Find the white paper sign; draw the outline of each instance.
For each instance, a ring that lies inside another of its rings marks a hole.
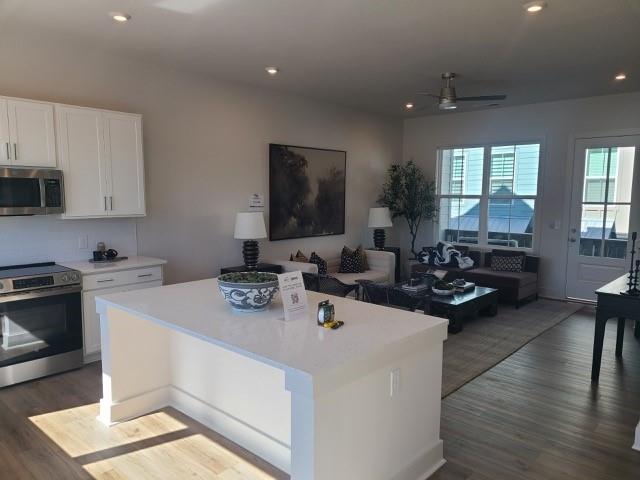
[[[280,293],[284,309],[284,316],[286,322],[296,318],[304,317],[308,317],[308,305],[307,296],[301,271],[295,271],[293,272],[288,272],[278,275]]]
[[[264,195],[259,193],[254,193],[250,195],[249,200],[249,209],[252,210],[259,209],[263,209],[265,205],[264,199]]]

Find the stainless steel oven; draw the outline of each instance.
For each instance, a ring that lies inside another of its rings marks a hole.
[[[30,215],[60,214],[64,212],[63,177],[61,170],[45,169],[0,168],[0,215],[7,216]]]
[[[67,370],[80,367],[83,361],[81,291],[79,272],[51,263],[0,267],[0,387]]]

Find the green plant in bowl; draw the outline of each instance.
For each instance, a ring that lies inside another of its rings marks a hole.
[[[276,274],[267,272],[233,272],[218,276],[218,287],[223,297],[231,306],[235,310],[241,312],[255,312],[265,310],[278,292],[278,279]]]

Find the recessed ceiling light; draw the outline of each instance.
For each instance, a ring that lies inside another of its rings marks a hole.
[[[615,76],[615,79],[619,81],[624,80],[627,78],[626,74],[624,73],[620,73]]]
[[[277,67],[271,66],[269,66],[265,68],[266,72],[270,75],[275,75],[279,73],[279,69]]]
[[[410,102],[409,102],[405,104],[405,108],[407,109],[411,109],[414,108],[414,104]]]
[[[110,15],[114,21],[120,22],[122,23],[126,22],[131,19],[131,15],[125,13],[119,12],[111,12]]]
[[[548,4],[544,1],[539,1],[538,0],[534,1],[528,2],[523,5],[523,8],[529,13],[537,13],[544,9],[547,5]]]

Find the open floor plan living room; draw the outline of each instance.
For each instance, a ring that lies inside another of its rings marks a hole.
[[[640,478],[640,26],[640,2],[633,0],[430,0],[393,2],[372,0],[6,0],[0,2],[0,337],[0,480],[30,479],[555,480],[634,480]]]

